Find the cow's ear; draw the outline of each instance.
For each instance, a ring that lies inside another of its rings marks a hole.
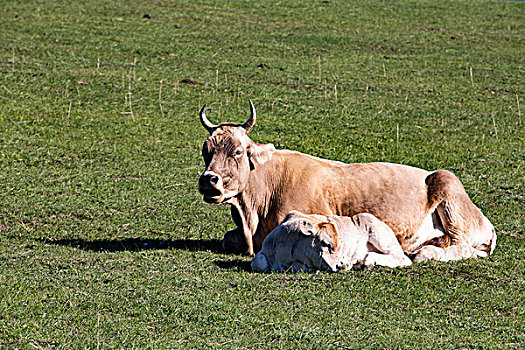
[[[275,151],[275,147],[271,144],[260,144],[252,143],[249,147],[248,152],[250,159],[252,168],[255,168],[256,165],[264,164],[266,162],[271,159],[272,156]]]

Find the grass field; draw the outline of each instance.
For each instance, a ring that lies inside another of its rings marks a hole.
[[[221,349],[351,349],[364,348],[521,349],[525,347],[525,6],[518,2],[484,1],[235,1],[4,1],[0,2],[0,316],[0,349],[216,348]],[[210,121],[244,122],[249,115],[248,99],[253,99],[259,115],[251,136],[254,141],[346,162],[389,161],[430,169],[446,168],[457,173],[471,197],[493,223],[499,236],[495,253],[490,258],[446,263],[432,262],[405,268],[331,274],[257,274],[249,271],[250,257],[223,254],[219,243],[225,231],[233,228],[228,207],[205,205],[197,191],[197,180],[204,167],[199,150],[208,133],[198,122],[199,107],[208,102]]]

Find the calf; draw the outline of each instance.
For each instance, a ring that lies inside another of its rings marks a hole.
[[[301,271],[324,270],[335,272],[363,266],[370,267],[377,265],[390,267],[407,266],[412,264],[411,260],[405,255],[392,230],[384,223],[371,214],[363,213],[349,217],[317,215],[313,214],[308,215],[297,211],[293,211],[286,216],[281,224],[268,235],[263,243],[262,249],[251,262],[252,270],[261,272],[269,270],[278,271]]]

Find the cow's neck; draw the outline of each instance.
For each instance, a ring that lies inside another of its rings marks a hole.
[[[280,157],[273,157],[265,163],[257,166],[250,173],[246,188],[229,202],[238,213],[238,218],[237,226],[242,228],[246,238],[251,238],[258,233],[263,236],[259,243],[257,236],[255,244],[256,248],[260,248],[262,244],[262,240],[276,224],[274,218],[269,218],[268,214],[274,214],[274,206],[278,206],[279,195],[283,190],[281,185],[286,183],[286,171],[283,171],[285,165]]]
[[[276,175],[275,163],[273,158],[263,164],[258,166],[249,173],[249,178],[246,186],[242,192],[232,199],[231,204],[238,209],[240,215],[243,216],[243,213],[251,213],[264,215],[271,210],[271,199],[272,195],[278,188],[278,181],[275,181]]]

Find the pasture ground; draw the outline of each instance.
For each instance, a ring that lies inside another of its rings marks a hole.
[[[484,1],[253,1],[32,1],[5,0],[0,7],[0,349],[216,348],[221,349],[487,348],[516,349],[525,347],[525,234],[525,81],[525,9],[520,2]],[[243,122],[248,116],[248,98],[254,101],[259,116],[251,137],[256,141],[345,162],[389,161],[430,169],[447,168],[459,175],[472,199],[493,222],[499,235],[497,249],[491,258],[447,263],[432,262],[405,268],[331,274],[258,274],[249,272],[249,257],[222,254],[219,243],[224,232],[233,227],[227,207],[203,204],[195,183],[204,166],[199,151],[207,135],[196,117],[201,106],[207,101],[211,121]]]

